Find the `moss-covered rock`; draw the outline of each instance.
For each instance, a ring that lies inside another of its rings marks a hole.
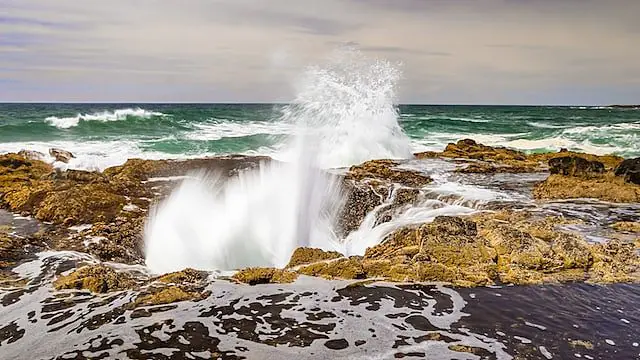
[[[325,251],[320,249],[312,248],[302,247],[296,249],[292,255],[288,264],[285,268],[291,268],[296,266],[309,264],[332,259],[341,258],[343,255],[338,252],[334,251]]]
[[[196,270],[189,268],[183,270],[163,275],[155,279],[156,281],[164,283],[179,284],[195,284],[200,283],[206,280],[209,275],[205,272]]]
[[[392,160],[371,160],[362,164],[353,166],[349,170],[345,178],[358,181],[369,179],[376,179],[380,181],[400,184],[410,187],[421,187],[432,182],[430,177],[417,171],[398,168],[399,163]]]
[[[362,279],[366,278],[366,273],[362,265],[361,259],[357,257],[353,257],[351,258],[345,258],[324,262],[316,263],[300,267],[297,272],[304,275],[320,277],[328,279]]]
[[[232,278],[242,283],[253,285],[275,283],[290,283],[295,281],[297,277],[297,273],[287,270],[271,268],[247,268],[239,271],[232,276]]]
[[[88,290],[95,293],[104,293],[131,289],[138,285],[137,281],[129,274],[122,272],[116,272],[113,268],[103,265],[92,265],[79,268],[70,274],[65,276],[61,276],[52,283],[56,289],[80,289]]]
[[[617,222],[611,225],[611,227],[615,230],[623,232],[636,233],[640,233],[640,222],[621,221],[623,222]]]
[[[592,198],[606,201],[622,203],[633,202],[640,202],[640,185],[637,185],[625,182],[621,177],[617,177],[610,173],[596,177],[588,178],[582,178],[570,176],[556,175],[551,175],[544,181],[534,186],[533,194],[536,199],[546,199],[544,200],[557,199]]]
[[[134,307],[143,306],[162,305],[185,301],[197,301],[201,300],[209,295],[208,293],[196,290],[191,290],[178,286],[165,286],[167,287],[153,288],[149,289],[138,296],[134,303]]]

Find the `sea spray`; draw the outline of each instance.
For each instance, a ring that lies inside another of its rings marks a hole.
[[[285,154],[286,162],[265,162],[257,169],[245,172],[232,179],[223,179],[217,174],[200,173],[187,180],[150,214],[145,233],[146,263],[154,272],[166,272],[189,267],[211,270],[231,270],[251,266],[285,266],[296,247],[308,246],[329,250],[344,250],[344,246],[333,232],[334,221],[342,206],[343,200],[340,178],[320,169],[347,166],[374,158],[405,158],[411,155],[409,140],[398,125],[394,88],[400,72],[387,61],[369,61],[358,51],[349,50],[336,53],[325,66],[310,67],[299,82],[297,95],[293,102],[282,109],[281,122],[295,124],[295,135],[289,140]]]

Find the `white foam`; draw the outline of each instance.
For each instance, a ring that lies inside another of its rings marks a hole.
[[[191,140],[206,141],[218,140],[224,138],[242,137],[261,134],[266,135],[291,135],[295,128],[290,124],[274,121],[248,121],[238,122],[222,121],[222,122],[207,124],[194,124],[197,130],[189,133],[185,135],[185,139]]]
[[[112,111],[107,111],[98,113],[86,114],[78,114],[72,117],[63,117],[49,116],[44,120],[51,125],[61,129],[66,129],[78,126],[81,121],[99,121],[104,122],[125,120],[129,117],[134,117],[146,119],[159,116],[165,116],[164,113],[151,111],[139,108],[127,108],[123,109],[119,109]]]

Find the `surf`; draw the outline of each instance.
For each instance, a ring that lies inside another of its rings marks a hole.
[[[398,124],[398,114],[395,105],[395,87],[401,72],[389,62],[369,59],[355,50],[337,53],[321,66],[309,66],[297,84],[297,95],[291,103],[283,108],[279,117],[281,122],[294,125],[295,129],[280,157],[283,161],[264,162],[258,169],[242,173],[232,179],[222,179],[219,174],[202,172],[192,175],[193,179],[185,181],[162,203],[151,212],[145,231],[146,264],[153,272],[166,272],[191,267],[206,270],[232,270],[253,266],[284,267],[296,247],[307,246],[330,250],[341,250],[344,246],[334,232],[334,223],[344,199],[339,177],[328,172],[328,168],[347,166],[373,158],[407,158],[412,155],[409,140]]]

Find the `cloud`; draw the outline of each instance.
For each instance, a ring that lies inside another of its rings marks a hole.
[[[357,46],[368,55],[403,63],[404,76],[400,88],[400,101],[418,103],[565,103],[577,100],[572,94],[562,94],[559,89],[589,88],[588,96],[580,97],[601,103],[620,102],[637,102],[640,97],[640,49],[637,45],[639,26],[635,14],[640,13],[640,1],[556,0],[325,0],[321,1],[253,0],[192,0],[188,2],[159,1],[155,0],[94,2],[75,0],[3,0],[4,13],[0,18],[0,101],[50,100],[61,101],[283,101],[293,97],[291,84],[306,65],[319,61],[339,46]]]

